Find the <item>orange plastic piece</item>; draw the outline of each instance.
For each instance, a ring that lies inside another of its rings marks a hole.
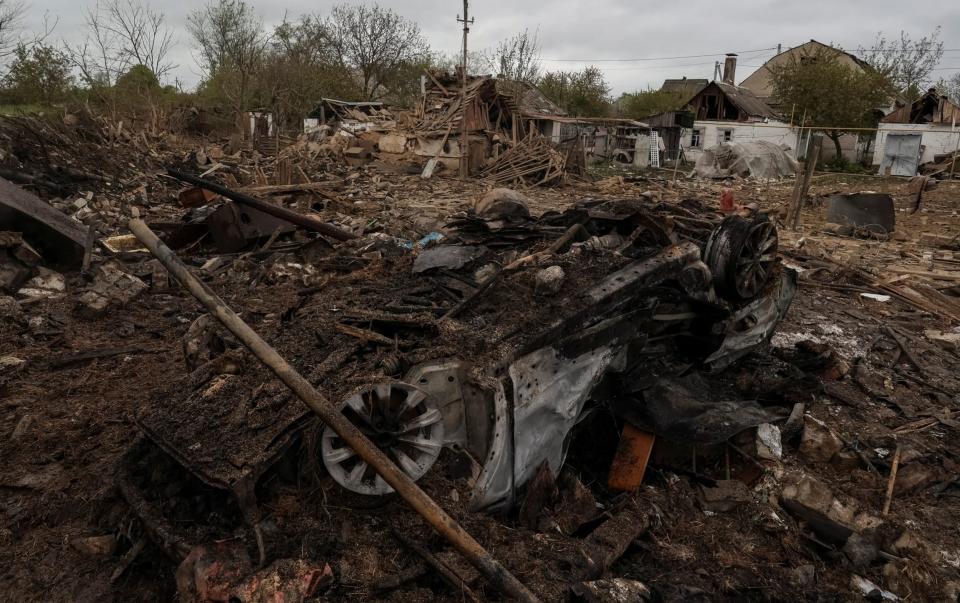
[[[655,440],[655,434],[642,431],[628,423],[624,427],[617,451],[614,457],[608,477],[608,486],[610,490],[627,492],[637,490],[641,485]]]
[[[726,188],[722,191],[720,202],[720,211],[723,213],[731,213],[734,211],[736,202],[733,190]]]

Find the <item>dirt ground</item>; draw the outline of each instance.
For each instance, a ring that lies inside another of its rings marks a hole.
[[[773,355],[789,353],[800,340],[826,344],[847,371],[820,393],[794,392],[807,410],[843,440],[846,454],[818,464],[799,452],[796,441],[785,440],[782,461],[754,461],[724,448],[699,450],[668,442],[656,450],[643,487],[634,495],[606,501],[606,512],[631,508],[651,522],[607,575],[642,581],[668,600],[835,601],[865,598],[850,582],[855,574],[905,599],[957,601],[960,588],[960,454],[954,417],[960,409],[957,350],[928,339],[924,330],[949,331],[959,325],[894,297],[883,302],[860,295],[869,290],[849,272],[852,266],[880,279],[891,277],[888,267],[944,272],[958,269],[952,253],[920,245],[922,232],[960,233],[960,182],[945,182],[925,195],[921,211],[910,215],[911,200],[903,180],[820,174],[813,181],[812,195],[870,190],[892,193],[897,203],[897,237],[888,241],[867,241],[823,232],[825,206],[818,202],[804,210],[800,233],[781,232],[780,250],[785,264],[802,269],[799,291],[773,342]],[[114,478],[120,457],[140,435],[132,417],[152,393],[187,374],[181,340],[202,309],[183,289],[150,290],[122,310],[91,319],[77,316],[71,291],[85,285],[80,274],[68,274],[66,297],[20,305],[20,316],[0,316],[0,351],[27,361],[20,370],[0,376],[0,601],[177,601],[176,564],[150,540],[127,568],[123,558],[144,535],[142,526],[118,492]],[[430,571],[396,589],[376,591],[370,587],[378,579],[410,569],[417,561],[389,534],[396,529],[466,566],[403,502],[392,496],[374,500],[348,495],[327,476],[310,483],[277,479],[263,502],[269,522],[267,558],[297,557],[331,564],[337,581],[318,600],[464,600]],[[550,530],[539,532],[523,526],[516,516],[496,517],[467,513],[461,506],[469,491],[463,482],[437,470],[421,484],[492,553],[545,600],[566,600],[579,540]],[[471,207],[484,185],[447,178],[424,181],[393,164],[374,165],[362,176],[379,197],[356,196],[327,206],[326,211],[389,225],[390,233],[409,237],[436,229],[452,214]],[[300,305],[305,282],[238,279],[231,269],[210,280],[210,285],[271,341],[308,337],[310,304]],[[826,486],[880,552],[857,567],[854,554],[821,539],[780,504],[783,485],[809,475]],[[655,174],[644,180],[527,190],[534,213],[563,208],[578,200],[594,197],[624,198],[655,189],[666,200],[693,198],[716,204],[722,184],[681,180],[676,184]],[[791,182],[733,184],[738,203],[754,203],[776,215],[790,197]],[[726,510],[708,510],[702,496],[728,474],[748,485],[749,496]],[[53,361],[71,352],[128,347],[126,353],[63,365]],[[899,445],[899,476],[888,514],[883,513],[889,474]],[[600,487],[586,463],[573,457],[568,467],[588,487]],[[109,550],[92,550],[90,537],[113,536]],[[484,599],[500,599],[482,580],[472,583]],[[322,359],[297,357],[293,362],[307,373]],[[895,327],[910,354],[888,335],[884,327]],[[754,436],[746,433],[739,450],[751,450]],[[305,322],[279,318],[291,310]]]

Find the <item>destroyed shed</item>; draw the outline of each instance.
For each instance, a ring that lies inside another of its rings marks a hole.
[[[469,76],[464,95],[461,77],[454,75],[429,73],[423,84],[425,93],[415,111],[414,135],[417,141],[415,154],[428,159],[423,176],[431,175],[435,165],[439,164],[450,170],[458,170],[462,155],[463,125],[466,129],[468,173],[489,178],[498,184],[535,185],[558,183],[569,177],[587,177],[582,140],[579,131],[568,142],[561,139],[562,123],[568,123],[561,110],[534,87],[520,82],[504,82],[490,76]]]
[[[323,98],[311,112],[304,118],[303,129],[305,133],[312,132],[325,125],[332,129],[341,128],[352,133],[358,133],[364,131],[372,131],[385,132],[393,130],[397,126],[395,118],[382,102],[369,101],[361,102],[354,102]]]
[[[882,118],[878,124],[873,161],[882,175],[907,176],[916,176],[920,164],[937,162],[957,150],[960,145],[960,106],[932,88],[915,101]]]

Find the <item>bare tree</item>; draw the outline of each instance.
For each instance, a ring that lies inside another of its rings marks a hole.
[[[941,29],[938,25],[930,35],[914,40],[905,32],[901,30],[899,40],[888,40],[881,31],[871,48],[859,48],[858,53],[864,60],[885,76],[910,98],[916,98],[931,81],[931,74],[942,58],[944,52],[943,43],[940,39]]]
[[[215,82],[237,111],[246,110],[251,94],[252,86],[271,37],[265,32],[262,22],[251,6],[243,0],[214,0],[190,14],[187,21],[187,28],[198,47],[200,64],[206,73],[208,82]]]
[[[386,89],[398,84],[398,79],[409,76],[409,66],[421,63],[425,65],[429,58],[429,47],[417,24],[406,19],[392,10],[375,4],[371,6],[342,4],[334,7],[327,21],[327,33],[333,50],[340,64],[356,73],[360,81],[363,97],[369,100],[383,95]]]
[[[148,4],[134,0],[109,0],[96,8],[105,14],[104,26],[118,41],[118,52],[128,64],[142,65],[150,69],[160,81],[178,66],[169,59],[174,40],[173,33],[165,24],[165,15],[152,9]]]
[[[947,96],[954,103],[960,104],[960,71],[948,79],[946,78],[940,78],[936,84],[935,87],[939,93]]]
[[[26,4],[18,0],[0,0],[0,58],[5,58],[14,53],[19,45],[19,33],[27,8]]]
[[[130,65],[130,57],[122,51],[123,41],[112,29],[107,22],[107,18],[99,4],[85,10],[86,34],[82,42],[74,45],[64,41],[65,52],[87,86],[95,90],[113,86],[118,78]]]
[[[540,78],[540,51],[539,30],[535,30],[532,34],[527,29],[517,34],[500,42],[490,58],[491,66],[501,78],[528,83],[534,83]]]

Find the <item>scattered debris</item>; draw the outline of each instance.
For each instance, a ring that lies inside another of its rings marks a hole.
[[[140,214],[210,291],[220,292],[258,333],[440,506],[542,600],[639,600],[741,597],[761,585],[768,599],[815,591],[826,598],[955,598],[958,542],[953,526],[958,488],[955,446],[959,305],[954,181],[916,180],[912,188],[844,175],[815,176],[801,231],[778,231],[773,225],[794,181],[729,180],[721,183],[620,170],[593,185],[579,180],[605,136],[621,161],[645,159],[649,142],[642,127],[559,116],[547,105],[535,116],[536,93],[477,81],[462,112],[458,77],[435,77],[415,114],[331,100],[314,129],[295,141],[283,134],[246,141],[141,132],[91,116],[0,118],[0,168],[57,216],[0,224],[0,409],[4,428],[0,539],[11,597],[37,598],[37,571],[87,576],[82,591],[44,583],[47,598],[169,599],[175,567],[182,600],[297,601],[314,598],[485,599],[493,593],[484,576],[401,505],[384,481],[209,316],[125,228],[128,215]],[[832,200],[863,187],[890,192],[897,230],[824,219]],[[473,178],[458,181],[461,118],[469,120],[468,161]],[[186,188],[163,174],[171,165],[184,180],[221,190]],[[527,190],[489,189],[492,183],[557,185]],[[552,132],[577,130],[576,145],[557,144]],[[420,178],[424,160],[436,170],[429,181]]]

